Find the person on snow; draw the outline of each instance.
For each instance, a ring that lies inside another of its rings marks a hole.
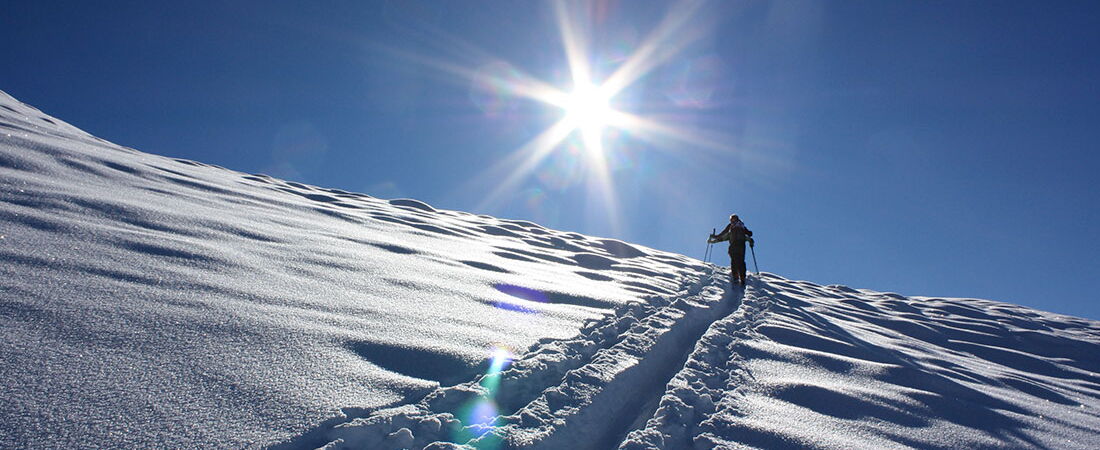
[[[717,234],[711,234],[708,243],[715,243],[725,241],[729,241],[729,247],[728,251],[731,261],[731,281],[738,281],[741,286],[745,286],[747,279],[747,269],[745,259],[745,243],[748,242],[751,248],[754,244],[752,237],[753,233],[745,225],[735,213],[729,217],[730,222],[723,231]]]

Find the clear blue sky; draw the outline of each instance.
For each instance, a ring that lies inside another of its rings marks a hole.
[[[0,13],[0,89],[100,137],[141,150],[389,198],[410,196],[443,208],[537,221],[549,227],[611,237],[702,258],[707,234],[737,211],[757,234],[760,268],[788,277],[917,295],[981,297],[1100,319],[1094,281],[1100,271],[1097,174],[1100,159],[1100,2],[926,2],[878,1],[706,3],[655,41],[662,22],[678,18],[686,7],[631,0],[563,8],[594,83],[599,84],[643,52],[652,65],[610,100],[611,107],[669,131],[662,134],[633,126],[606,129],[597,152],[576,131],[529,168],[518,167],[525,144],[564,117],[563,109],[523,95],[514,82],[536,79],[568,93],[573,84],[557,12],[549,1],[358,2],[118,2],[113,7],[82,2],[16,2]]]

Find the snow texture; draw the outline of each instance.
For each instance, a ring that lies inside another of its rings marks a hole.
[[[140,447],[411,448],[883,448],[1100,447],[1100,323],[986,300],[911,297],[789,280],[773,274],[755,274],[747,288],[731,287],[727,270],[686,257],[613,240],[548,229],[532,223],[438,209],[414,199],[387,200],[137,152],[99,139],[0,93],[0,396],[0,448]]]

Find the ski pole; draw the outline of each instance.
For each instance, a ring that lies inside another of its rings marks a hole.
[[[704,262],[705,263],[709,261],[709,257],[713,243],[711,242],[709,238],[708,237],[708,242],[707,251],[705,255]],[[711,236],[713,236],[716,229],[712,228],[712,231]]]
[[[750,245],[750,250],[752,253],[753,258],[754,262],[754,267],[757,274],[759,277],[760,272],[757,263],[755,255],[754,246]]]

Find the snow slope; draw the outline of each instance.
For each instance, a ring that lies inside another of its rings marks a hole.
[[[656,414],[644,428],[629,435],[624,448],[645,448],[661,442],[667,447],[728,448],[745,446],[760,447],[886,448],[901,447],[944,448],[1044,447],[1049,448],[1096,448],[1100,443],[1100,323],[992,301],[969,299],[907,298],[900,295],[794,281],[768,275],[748,288],[742,309],[714,324],[705,334],[684,367],[671,382]]]
[[[403,401],[437,386],[470,378],[494,346],[519,351],[544,338],[558,339],[575,335],[585,320],[598,318],[620,304],[676,289],[682,274],[701,270],[701,262],[616,241],[545,229],[535,224],[435,209],[414,200],[384,200],[146,154],[102,141],[0,93],[0,353],[4,358],[0,370],[0,447],[87,444],[102,446],[240,447],[286,440],[337,414],[342,407],[372,408]]]
[[[435,390],[418,402],[325,426],[314,434],[328,439],[327,448],[452,448],[456,442],[479,448],[669,449],[694,448],[1096,448],[1100,443],[1100,359],[1100,323],[985,300],[920,298],[789,280],[767,273],[744,289],[727,290],[728,276],[705,273],[675,296],[656,296],[641,304],[632,304],[585,328],[577,338],[538,345],[503,372],[485,374],[467,383]],[[493,414],[478,413],[484,403]]]
[[[731,288],[725,271],[690,258],[612,240],[547,229],[534,224],[436,209],[412,199],[385,200],[143,153],[105,142],[0,93],[0,396],[0,447],[103,447],[450,448],[466,445],[479,448],[1000,447],[1100,448],[1100,323],[985,300],[920,298],[797,281],[762,273],[745,289]]]

